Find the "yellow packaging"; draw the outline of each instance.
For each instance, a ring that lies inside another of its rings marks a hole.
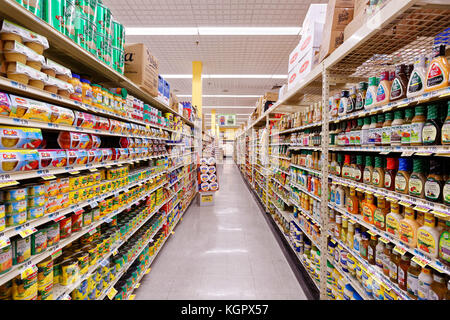
[[[80,184],[81,184],[80,180],[80,176],[73,176],[69,177],[69,184],[70,190],[76,190],[80,188]]]
[[[71,284],[75,282],[77,279],[79,275],[79,270],[78,263],[75,259],[71,259],[66,261],[62,263],[61,268],[61,279],[60,284],[66,286]]]
[[[42,287],[46,286],[51,283],[53,283],[53,261],[51,257],[50,257],[42,261],[37,264],[38,272],[38,287]]]
[[[4,230],[5,228],[6,223],[5,216],[5,206],[2,204],[0,204],[0,232]]]
[[[8,281],[2,285],[0,285],[0,300],[11,300],[12,298],[12,280]]]
[[[38,294],[37,275],[38,273],[37,270],[22,280],[20,275],[13,279],[12,292],[12,296],[13,300],[36,300]]]
[[[38,295],[37,300],[53,300],[53,282],[47,284],[42,286],[38,286]]]

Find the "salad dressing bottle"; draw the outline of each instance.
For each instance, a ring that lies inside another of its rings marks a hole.
[[[395,178],[395,191],[400,193],[407,194],[408,194],[409,190],[408,188],[409,184],[409,180],[411,171],[411,162],[409,158],[400,158],[399,161],[399,170],[396,175]]]
[[[381,105],[387,104],[389,101],[390,95],[391,83],[389,80],[389,71],[384,71],[383,73],[382,71],[380,78],[380,82],[377,89],[376,96],[376,106]]]
[[[433,53],[434,57],[429,66],[427,72],[427,77],[426,81],[425,92],[429,92],[445,88],[448,86],[449,78],[449,71],[450,67],[447,60],[445,53],[446,47],[443,43],[434,48]]]
[[[368,223],[373,224],[374,222],[374,216],[376,208],[376,206],[374,204],[374,198],[373,194],[366,193],[366,199],[363,204],[362,209],[363,207],[363,220],[367,222]]]
[[[368,110],[373,108],[375,106],[377,99],[376,101],[377,95],[377,90],[379,83],[379,79],[376,77],[370,77],[369,80],[369,85],[365,96],[365,100],[364,109]]]
[[[424,218],[424,225],[418,229],[417,236],[417,249],[425,254],[431,258],[435,259],[438,255],[438,251],[440,232],[435,226],[435,222],[436,220],[432,213],[426,212]]]
[[[392,84],[390,94],[390,101],[394,101],[406,98],[407,93],[408,79],[406,75],[406,66],[403,64],[395,66],[395,75]]]
[[[409,146],[410,144],[411,130],[411,124],[414,112],[412,108],[407,108],[405,111],[405,117],[401,130],[401,145],[404,146]]]
[[[363,182],[366,184],[370,184],[372,183],[373,169],[373,163],[372,161],[373,157],[369,155],[368,154],[365,158],[365,166],[363,174]]]
[[[391,202],[391,211],[390,213],[386,215],[386,231],[394,237],[399,239],[399,230],[400,222],[402,219],[402,217],[400,213],[400,205],[396,202]]]
[[[437,159],[430,159],[430,169],[425,184],[425,199],[434,202],[441,202],[442,198],[444,183],[442,172],[442,167],[440,161]]]
[[[441,141],[443,145],[449,145],[450,143],[450,100],[448,100],[447,103],[447,116],[442,127],[441,134]]]
[[[426,69],[425,68],[425,55],[421,55],[417,57],[416,56],[414,64],[414,68],[409,79],[407,91],[407,98],[412,97],[420,95],[424,92],[425,86]]]
[[[374,170],[372,176],[372,185],[380,188],[384,186],[384,176],[383,159],[382,157],[376,156],[375,159],[375,163]]]
[[[408,192],[410,196],[416,196],[414,197],[424,198],[424,186],[426,178],[424,172],[424,160],[420,158],[417,158],[413,160],[413,171],[410,177],[408,187]]]
[[[356,95],[356,99],[354,111],[359,111],[364,109],[366,94],[368,86],[368,83],[366,82],[359,82],[358,87],[358,89]]]
[[[374,225],[379,229],[384,231],[386,227],[385,223],[386,217],[386,216],[389,212],[390,211],[389,204],[384,197],[380,196],[381,197],[377,197],[377,207],[374,213]]]
[[[399,232],[400,240],[406,245],[411,248],[415,248],[417,243],[417,233],[419,226],[415,219],[415,215],[414,210],[410,207],[405,207],[405,218],[400,221]]]
[[[438,116],[438,110],[437,105],[428,105],[427,120],[422,130],[422,137],[424,145],[433,145],[441,141],[441,128],[442,126]]]

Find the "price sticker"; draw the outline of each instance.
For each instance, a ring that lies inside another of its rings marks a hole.
[[[412,204],[404,201],[400,201],[399,204],[403,206],[410,207],[412,206]]]
[[[5,237],[0,237],[0,249],[1,249],[9,245],[10,245],[10,239]]]
[[[445,93],[439,96],[441,99],[441,97],[445,97],[450,95],[450,92],[446,92],[448,93]]]
[[[394,251],[395,251],[401,255],[404,255],[406,253],[406,249],[402,247],[397,245],[397,246],[394,247]]]
[[[43,178],[41,179],[48,180],[55,179],[57,177],[54,175],[44,175],[40,177]]]
[[[420,211],[426,213],[430,211],[430,209],[418,206],[416,206],[415,205],[414,210]]]
[[[396,204],[397,200],[395,199],[390,197],[386,197],[386,201],[387,200],[390,202],[395,202]]]
[[[97,172],[98,171],[97,168],[90,168],[89,171],[92,172]]]
[[[391,242],[387,239],[383,237],[380,237],[379,240],[384,243],[387,244]]]
[[[0,188],[7,187],[7,186],[11,186],[19,184],[19,182],[14,180],[10,180],[10,181],[1,182],[0,184]]]
[[[378,235],[374,232],[370,230],[369,230],[366,232],[372,236],[376,236]]]
[[[68,294],[67,294],[63,296],[61,300],[72,300],[71,296]]]
[[[95,226],[94,228],[92,228],[89,232],[90,236],[91,235],[95,234],[97,229],[96,228]]]
[[[140,287],[140,283],[138,283],[135,285],[135,289],[138,289]]]
[[[128,300],[134,300],[136,296],[136,295],[133,294],[129,296]]]
[[[447,213],[441,212],[436,210],[432,210],[432,213],[437,216],[442,218],[445,219],[449,218],[450,215]]]
[[[413,155],[414,153],[414,151],[406,151],[402,152],[401,156],[404,157],[409,157]]]
[[[78,215],[82,214],[84,212],[84,208],[83,210],[82,208],[73,212],[77,215]]]
[[[120,163],[117,164],[118,167],[122,167],[122,164]]]
[[[111,168],[111,166],[109,165],[107,165],[103,167],[107,168]]]
[[[81,172],[79,171],[70,171],[69,174],[74,175],[78,174]]]
[[[411,260],[413,261],[423,268],[427,266],[429,262],[424,259],[420,257],[416,256],[414,256]]]
[[[64,219],[65,217],[64,213],[63,212],[59,213],[60,214],[53,216],[56,217],[52,220],[55,222],[57,222]]]
[[[421,152],[419,153],[415,153],[415,155],[422,156],[430,156],[434,153],[432,152]]]
[[[36,228],[32,227],[33,228],[28,228],[20,231],[19,234],[22,238],[25,238],[38,231]]]
[[[118,251],[116,248],[112,253],[113,256],[117,255]]]
[[[21,273],[21,279],[22,279],[26,278],[32,274],[37,271],[37,269],[36,265],[32,265],[28,267]]]
[[[151,268],[150,268],[146,270],[145,274],[148,274],[151,270]]]
[[[0,181],[4,182],[5,181],[9,181],[11,180],[11,176],[8,174],[1,174],[0,177]]]
[[[107,295],[110,300],[114,300],[113,299],[117,293],[117,290],[115,288],[111,288],[107,294]]]

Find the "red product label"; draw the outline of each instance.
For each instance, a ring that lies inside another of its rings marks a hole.
[[[307,68],[309,65],[309,60],[305,62],[301,67],[299,71],[299,74],[303,73]]]
[[[299,54],[297,53],[299,52],[296,52],[290,61],[290,64],[293,64],[297,59]]]
[[[290,77],[289,82],[290,83],[294,82],[294,81],[296,77],[296,73],[295,73]]]
[[[305,41],[302,46],[301,49],[302,51],[308,46],[311,41],[312,37],[310,35]]]

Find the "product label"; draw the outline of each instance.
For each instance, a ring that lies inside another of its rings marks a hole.
[[[381,178],[379,173],[378,171],[374,171],[372,177],[372,184],[376,186],[380,183],[380,178]]]
[[[429,177],[425,183],[425,194],[426,198],[431,200],[435,200],[439,199],[441,191],[441,186],[435,178]]]
[[[385,226],[385,216],[381,210],[377,208],[374,213],[374,225],[379,229],[384,230]]]
[[[374,98],[372,93],[369,89],[366,94],[365,101],[365,107],[366,109],[372,107],[374,102]]]
[[[381,102],[385,100],[386,99],[386,95],[384,86],[380,84],[378,87],[376,96],[376,100],[377,102]]]
[[[399,230],[400,240],[409,246],[411,246],[413,243],[415,232],[415,230],[411,227],[412,226],[404,221],[401,221],[399,226]]]
[[[6,252],[0,253],[0,265],[3,265],[5,262],[10,261],[11,261],[12,264],[12,252],[13,251],[9,250]],[[6,263],[5,265],[7,265]]]
[[[341,176],[341,168],[338,164],[338,166],[336,166],[336,174],[337,176]]]
[[[422,180],[416,175],[414,174],[410,176],[408,191],[409,189],[409,194],[415,196],[419,196],[422,194],[423,186]]]
[[[424,123],[413,123],[411,124],[410,135],[410,144],[417,143],[421,144],[422,142],[422,130],[424,126]]]
[[[367,129],[363,129],[365,130],[361,130],[361,143],[362,145],[366,145],[368,144],[369,134],[369,130]]]
[[[369,222],[367,223],[373,224],[373,219],[374,219],[372,210],[371,209],[367,204],[364,204],[362,208],[363,216],[364,221]]]
[[[390,96],[391,100],[394,99],[401,97],[403,93],[403,88],[398,78],[395,78],[393,82],[391,87],[391,91]]]
[[[444,123],[444,124],[441,131],[442,137],[442,143],[446,144],[450,144],[450,123]]]
[[[419,279],[418,282],[418,288],[417,293],[419,301],[420,300],[427,300],[428,298],[430,287],[430,283],[427,283]]]
[[[419,74],[415,71],[414,70],[410,78],[408,90],[408,93],[413,93],[421,91],[423,88],[423,81]]]
[[[401,143],[402,133],[402,126],[394,126],[396,127],[392,127],[390,141],[393,144],[397,144],[397,145]]]
[[[387,173],[385,173],[384,180],[384,187],[386,188],[390,188],[392,184],[392,182],[391,175]]]
[[[371,262],[374,258],[374,251],[372,247],[370,245],[368,248],[368,260],[371,260]]]
[[[335,202],[337,206],[341,206],[342,202],[341,204],[341,193],[337,191],[336,190],[335,197]]]
[[[374,143],[378,145],[380,145],[382,140],[382,130],[383,132],[382,128],[376,128],[376,130],[375,128],[373,132],[374,138]]]
[[[353,132],[354,139],[353,142],[354,145],[361,145],[362,140],[361,135],[362,135],[362,131],[360,130]]]
[[[411,295],[417,296],[418,292],[418,276],[408,272],[407,275],[407,289],[408,293],[413,294]]]
[[[369,184],[370,184],[372,180],[371,173],[369,169],[364,169],[363,178],[364,183]],[[450,190],[450,187],[449,188]]]
[[[360,255],[363,257],[367,257],[367,248],[363,247],[365,246],[360,246]]]
[[[381,268],[383,268],[383,255],[382,251],[377,251],[376,254],[376,265]]]
[[[431,87],[440,85],[444,80],[444,75],[443,71],[438,63],[434,62],[430,66],[427,78],[427,87],[429,88]]]
[[[335,203],[335,194],[334,190],[331,190],[330,195],[330,201],[331,203]]]
[[[442,233],[439,240],[439,256],[440,258],[448,263],[450,263],[450,232],[448,231],[446,231]]]
[[[397,174],[395,180],[395,190],[398,192],[404,192],[407,188],[406,178],[401,174]]]
[[[399,225],[399,221],[392,216],[391,215],[387,215],[386,218],[386,231],[390,234],[395,237],[398,237]]]
[[[404,287],[406,286],[406,281],[405,272],[402,268],[398,268],[398,284]]]
[[[347,210],[349,213],[353,213],[354,208],[355,210],[354,201],[352,201],[351,197],[347,202]]]
[[[450,204],[450,184],[448,181],[444,186],[443,191],[443,195],[444,203],[448,205]]]
[[[392,280],[396,280],[398,276],[398,267],[394,262],[390,261],[389,267],[390,265],[389,272],[389,276]]]
[[[350,168],[346,166],[344,166],[342,170],[342,176],[346,178],[350,178],[351,176],[351,168]]]
[[[362,172],[360,168],[355,168],[353,171],[354,176],[354,180],[356,181],[360,181],[360,180],[362,176]]]
[[[402,125],[401,130],[402,131],[401,136],[401,143],[409,145],[410,144],[411,130],[411,125],[409,124],[405,124],[407,125]]]
[[[420,229],[418,230],[417,241],[417,245],[418,249],[430,255],[431,256],[435,256],[437,248],[437,239],[434,238],[432,234],[425,229]]]
[[[430,290],[429,289],[428,296],[428,300],[440,300],[439,297],[434,291]]]
[[[359,252],[359,243],[357,239],[355,237],[353,244],[353,249],[358,252]]]
[[[385,127],[387,128],[383,128],[382,131],[381,141],[382,145],[389,145],[391,140],[391,127]]]
[[[424,126],[422,130],[422,135],[423,143],[426,144],[433,144],[436,140],[437,134],[437,130],[435,126],[431,124],[428,124]]]

